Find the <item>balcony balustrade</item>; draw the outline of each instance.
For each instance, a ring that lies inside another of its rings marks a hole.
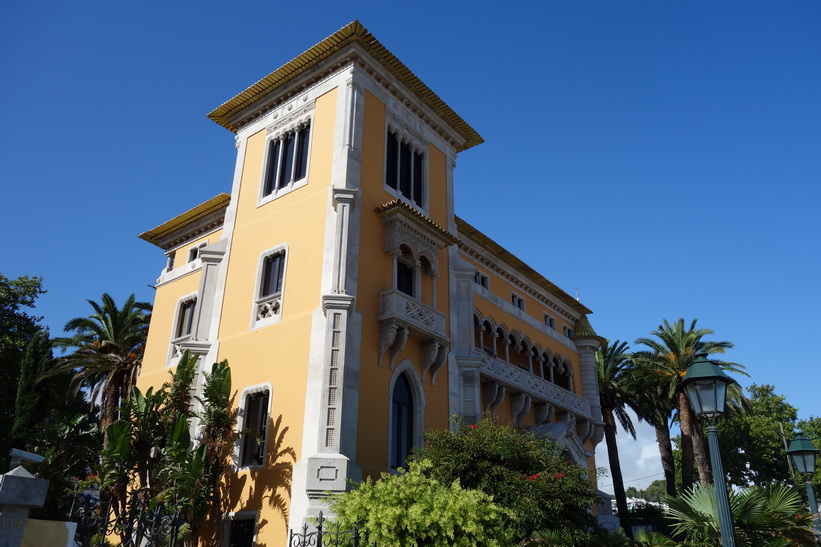
[[[478,349],[473,349],[473,355],[481,358],[480,373],[504,385],[508,386],[529,396],[533,399],[544,401],[555,407],[588,417],[592,416],[590,404],[586,399],[533,374],[526,370],[490,355]]]

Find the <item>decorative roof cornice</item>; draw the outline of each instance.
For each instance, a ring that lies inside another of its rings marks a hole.
[[[576,341],[579,340],[591,339],[599,341],[603,345],[606,341],[603,337],[599,336],[595,331],[586,316],[587,315],[582,315],[575,323],[572,340]]]
[[[440,242],[442,247],[453,244],[458,243],[458,238],[437,224],[405,202],[397,199],[376,207],[376,212],[383,221],[392,216],[399,215],[404,217],[412,221],[436,240]]]
[[[458,216],[454,218],[460,235],[465,235],[492,254],[508,264],[515,270],[546,291],[557,298],[563,303],[581,315],[592,313],[592,311],[568,294],[562,290],[520,259]],[[460,243],[460,248],[467,251],[467,247]]]
[[[140,238],[152,244],[165,249],[169,247],[169,238],[176,232],[190,227],[199,221],[211,215],[215,217],[211,222],[206,223],[197,233],[213,229],[221,225],[224,217],[224,212],[230,201],[230,194],[222,193],[155,228],[139,235]]]
[[[457,146],[457,151],[462,151],[484,142],[480,135],[412,72],[365,29],[359,21],[355,20],[338,31],[287,63],[217,108],[207,116],[213,121],[235,133],[239,130],[241,124],[237,122],[236,115],[264,99],[264,98],[330,58],[336,53],[353,44],[357,44],[371,57],[392,75],[426,106],[457,133],[464,141]]]

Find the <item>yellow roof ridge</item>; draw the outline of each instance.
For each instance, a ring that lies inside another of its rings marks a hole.
[[[460,217],[454,216],[460,235],[464,234],[478,243],[483,247],[509,264],[522,274],[529,278],[539,286],[560,299],[564,303],[582,315],[592,313],[592,311],[550,281],[537,271]]]
[[[158,226],[139,235],[140,238],[155,245],[166,236],[222,208],[227,207],[230,201],[230,195],[226,193],[222,193]]]
[[[304,52],[210,112],[207,117],[236,134],[238,128],[231,118],[277,88],[292,80],[350,44],[358,44],[380,64],[403,83],[407,88],[463,138],[464,142],[459,151],[464,150],[484,142],[482,137],[372,35],[357,19],[350,23]]]

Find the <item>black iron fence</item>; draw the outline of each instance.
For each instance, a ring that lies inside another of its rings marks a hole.
[[[105,547],[108,536],[114,536],[115,542],[123,547],[177,547],[179,533],[183,520],[178,509],[170,512],[161,504],[152,499],[143,492],[135,491],[129,497],[124,511],[115,514],[111,501],[101,501],[91,496],[81,495],[76,496],[71,509],[71,517],[78,525],[75,540],[81,545],[88,545],[92,547]]]
[[[323,513],[319,512],[316,525],[309,532],[309,524],[304,524],[301,531],[297,532],[290,530],[288,547],[375,547],[376,543],[369,543],[367,532],[361,531],[355,526],[349,530],[341,530],[338,523],[330,523],[324,518]]]

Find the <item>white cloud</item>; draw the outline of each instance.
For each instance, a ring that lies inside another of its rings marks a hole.
[[[636,441],[618,425],[617,441],[620,463],[625,489],[632,486],[638,489],[645,489],[651,482],[664,478],[654,428],[643,422],[639,422],[635,414],[628,410],[636,430]],[[596,448],[596,466],[607,468],[607,476],[599,478],[599,487],[602,491],[612,494],[613,490],[607,447],[604,439]]]

